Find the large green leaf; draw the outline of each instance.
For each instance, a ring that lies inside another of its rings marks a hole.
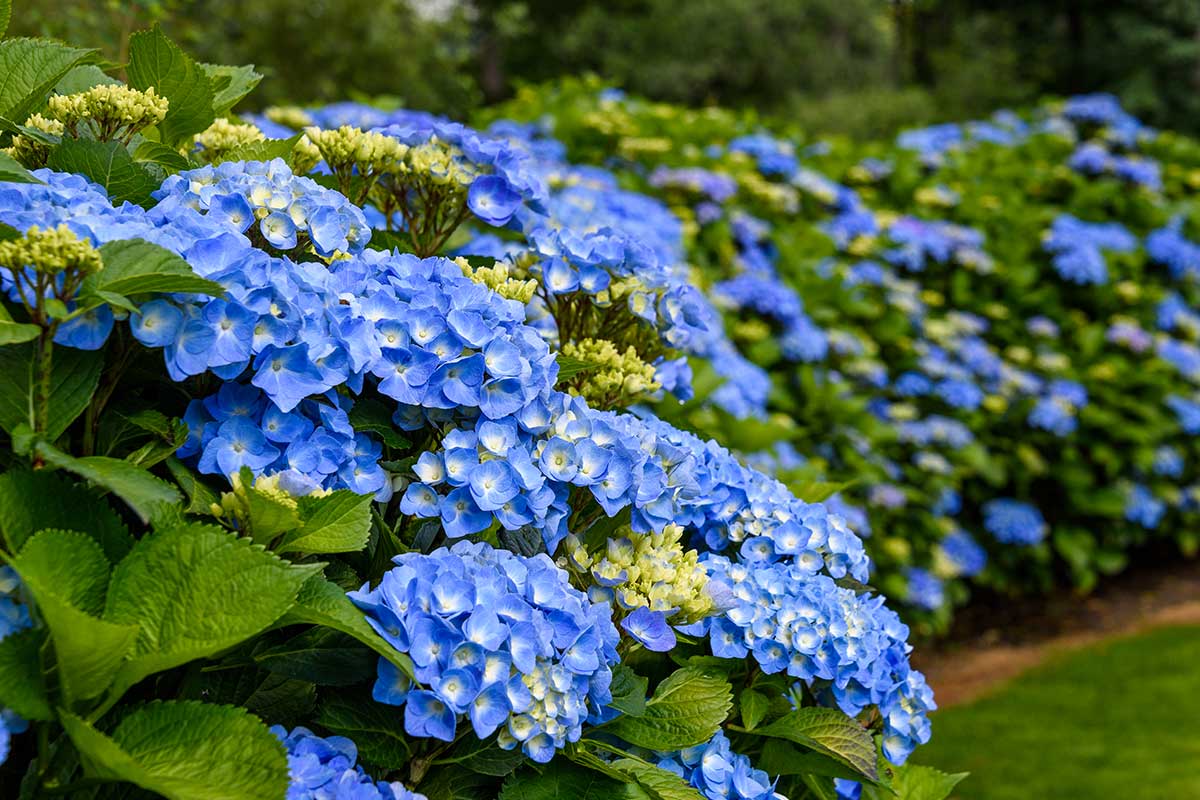
[[[27,169],[8,154],[0,151],[0,182],[29,183],[42,183],[38,179],[31,174]]]
[[[0,39],[4,36],[7,31],[11,16],[12,4],[12,0],[0,0]]]
[[[70,456],[43,442],[36,444],[36,452],[45,462],[69,471],[117,495],[146,523],[163,506],[174,506],[182,500],[180,493],[173,485],[153,475],[144,469],[124,460],[101,456],[77,458]]]
[[[186,170],[194,166],[188,158],[177,150],[160,142],[143,140],[134,151],[133,156],[135,162],[153,164],[171,172]]]
[[[48,159],[48,166],[55,171],[81,174],[104,187],[110,198],[117,203],[126,201],[145,206],[151,203],[150,195],[161,183],[141,164],[137,163],[124,145],[117,141],[105,142],[88,139],[78,139],[66,138],[52,150]]]
[[[876,750],[870,733],[854,720],[835,709],[809,707],[796,710],[766,725],[751,731],[755,735],[784,739],[835,759],[872,781],[879,779],[876,763]]]
[[[39,650],[45,639],[45,630],[27,629],[8,635],[0,640],[0,705],[11,709],[26,719],[48,721],[54,719],[54,713],[49,701],[39,661]]]
[[[167,458],[166,465],[174,479],[182,488],[187,497],[188,502],[184,510],[188,513],[195,514],[210,514],[213,505],[218,502],[218,496],[202,482],[199,476],[176,458]]]
[[[96,542],[83,534],[61,531],[43,531],[30,540],[11,564],[32,594],[53,641],[62,688],[68,703],[97,696],[110,686],[122,662],[134,645],[138,631],[137,626],[103,620],[87,612],[103,602],[104,584],[108,574],[108,563]]]
[[[959,783],[968,777],[968,773],[946,773],[931,767],[909,763],[902,767],[895,767],[890,792],[884,788],[864,787],[864,800],[946,800]]]
[[[506,780],[498,800],[598,800],[611,800],[622,797],[624,788],[620,782],[599,772],[578,766],[565,759],[553,760],[543,771],[523,770]]]
[[[121,82],[106,74],[97,64],[83,64],[72,68],[54,87],[54,92],[58,94],[73,94],[83,92],[97,85],[115,85]]]
[[[630,783],[634,783],[652,800],[705,800],[703,795],[677,775],[664,769],[637,759],[629,758],[621,758],[612,763],[612,767],[629,777]]]
[[[360,495],[348,489],[341,489],[322,497],[298,497],[300,514],[304,521],[302,527],[286,535],[276,549],[280,553],[295,552],[305,554],[356,552],[364,548],[369,537],[371,520],[370,505],[373,499],[371,495]]]
[[[290,564],[249,541],[214,526],[192,524],[157,532],[141,540],[114,571],[107,599],[106,620],[140,626],[135,650],[116,681],[122,690],[151,674],[220,652],[266,629],[292,607],[302,584],[320,569],[319,565],[299,566]]]
[[[224,157],[224,161],[269,161],[276,158],[289,159],[301,135],[297,135],[286,139],[271,139],[255,142],[246,143],[227,152]]]
[[[77,717],[63,713],[62,724],[84,759],[88,774],[98,777],[126,781],[173,800],[277,800],[285,795],[289,782],[285,748],[260,720],[241,708],[187,701],[149,703],[126,716],[108,737]]]
[[[373,652],[362,646],[348,634],[326,628],[316,627],[304,631],[282,644],[257,652],[253,656],[254,663],[267,670],[290,678],[327,686],[342,686],[365,682],[374,678],[379,657]]]
[[[411,678],[414,674],[413,664],[407,655],[399,652],[378,635],[366,621],[363,612],[353,605],[342,589],[318,574],[309,579],[301,588],[294,605],[280,620],[279,625],[312,624],[330,628],[348,634],[386,658]]]
[[[60,43],[43,39],[17,38],[0,41],[0,116],[17,124],[23,123],[31,113],[42,108],[51,90],[68,71],[75,66],[93,59],[97,51],[70,47]]]
[[[212,83],[205,70],[156,27],[135,33],[129,39],[130,60],[127,70],[129,86],[143,90],[153,87],[158,94],[167,98],[170,103],[166,117],[158,126],[164,142],[176,145],[207,128],[214,120],[214,96]]]
[[[124,523],[107,502],[60,473],[43,470],[11,470],[0,476],[0,538],[11,552],[17,552],[36,531],[45,528],[61,528],[81,531],[96,539],[110,563],[119,562],[132,547],[133,539]]]
[[[199,63],[200,67],[210,80],[214,94],[212,106],[216,117],[226,117],[234,106],[258,85],[263,76],[255,70],[253,65],[244,65],[236,66]]]
[[[448,755],[437,760],[437,765],[456,765],[460,768],[495,777],[506,777],[527,761],[526,756],[519,747],[508,750],[502,749],[497,743],[497,737],[494,735],[482,740],[472,736],[463,738]]]
[[[225,293],[223,285],[199,277],[184,259],[161,246],[137,239],[110,242],[101,246],[100,253],[105,268],[85,279],[81,291],[82,295],[103,291],[132,297],[142,294],[155,292],[172,293],[193,293],[219,296]]]
[[[686,667],[673,673],[659,685],[640,716],[623,715],[605,729],[639,747],[663,751],[677,750],[696,745],[709,740],[727,717],[732,704],[731,688],[723,675],[699,667]]]
[[[102,352],[56,347],[53,352],[48,428],[44,433],[48,440],[56,440],[86,408],[98,384],[104,360]],[[31,343],[0,347],[0,412],[0,426],[11,434],[21,425],[32,427],[33,387],[35,348]]]
[[[647,699],[648,679],[639,675],[626,665],[618,664],[613,670],[613,677],[610,689],[613,698],[609,705],[623,713],[635,716],[639,716],[645,713]]]
[[[357,745],[362,756],[366,761],[390,769],[405,768],[413,757],[404,728],[404,713],[399,709],[376,702],[367,695],[359,696],[344,692],[323,694],[316,720],[320,725],[336,733],[352,739]]]

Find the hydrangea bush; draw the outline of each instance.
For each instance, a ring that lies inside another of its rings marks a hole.
[[[728,386],[710,365],[694,364],[694,397],[683,407],[656,406],[655,413],[678,427],[714,437],[806,499],[833,502],[864,537],[878,584],[922,633],[941,631],[975,584],[1003,592],[1044,590],[1064,581],[1086,590],[1123,567],[1139,547],[1166,538],[1185,556],[1196,552],[1196,434],[1200,429],[1198,322],[1200,148],[1193,140],[1145,127],[1109,95],[1083,96],[973,122],[906,131],[888,143],[818,142],[783,126],[773,128],[718,110],[695,112],[624,96],[586,80],[569,80],[525,91],[507,105],[483,114],[504,135],[564,143],[567,157],[605,166],[630,188],[658,197],[683,221],[682,244],[696,282],[722,312],[729,341],[770,377],[764,408],[723,406],[719,395]]]
[[[897,794],[914,748],[929,739],[933,694],[910,664],[909,629],[873,588],[862,510],[814,485],[801,490],[779,479],[805,461],[787,445],[757,455],[714,438],[731,419],[773,437],[774,359],[807,368],[853,346],[817,325],[817,302],[789,283],[790,255],[755,216],[731,207],[742,183],[695,170],[658,171],[652,183],[665,192],[703,193],[706,220],[739,219],[727,251],[737,268],[710,286],[692,252],[697,223],[603,169],[577,165],[539,128],[510,124],[484,131],[424,114],[348,104],[238,116],[233,111],[260,79],[252,68],[199,64],[156,29],[132,34],[123,83],[105,74],[91,52],[40,39],[0,39],[0,117],[11,122],[0,140],[0,469],[0,794],[6,797],[356,798],[828,798],[837,790]],[[811,169],[786,188],[774,180],[802,168],[784,142],[751,135],[730,150],[763,166],[749,184],[761,204],[798,211],[808,200],[852,212],[857,203]],[[962,575],[979,570],[980,548],[966,535],[943,556]],[[1156,513],[1136,486],[1129,489],[1130,516],[1144,527]],[[948,259],[977,259],[978,242],[957,229]],[[947,421],[921,435],[946,443],[963,434]],[[937,250],[913,222],[908,249]],[[776,357],[745,345],[778,341]],[[685,421],[706,414],[712,431]]]

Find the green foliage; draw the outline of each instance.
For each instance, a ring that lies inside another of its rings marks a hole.
[[[56,354],[52,367],[48,426],[44,433],[49,440],[56,440],[86,408],[98,386],[103,363],[102,353],[63,348]],[[35,397],[35,348],[29,344],[0,346],[0,373],[6,377],[0,384],[0,426],[12,436],[22,425],[32,429]]]
[[[30,114],[42,108],[50,91],[72,68],[95,58],[96,51],[71,47],[59,43],[25,38],[0,40],[0,124],[11,130],[13,126],[23,123]]]
[[[659,684],[651,698],[647,701],[642,714],[621,716],[606,729],[637,747],[666,751],[682,749],[707,741],[717,730],[727,716],[732,704],[730,686],[722,675],[697,667],[685,667],[673,673]]]
[[[104,292],[130,297],[151,293],[169,293],[173,292],[219,296],[226,292],[220,284],[198,277],[184,259],[160,246],[138,239],[109,242],[99,248],[105,268],[86,279],[81,290],[81,302],[86,304],[88,295]]]
[[[284,747],[260,720],[239,708],[191,702],[155,702],[133,711],[107,736],[80,718],[64,713],[62,723],[89,766],[89,772],[96,777],[129,782],[173,800],[276,800],[285,793],[289,782]]]
[[[868,780],[877,780],[876,749],[870,733],[860,725],[837,710],[813,707],[799,709],[752,731],[757,736],[779,738],[798,744],[840,762]]]
[[[176,146],[208,127],[215,119],[213,83],[209,75],[218,68],[203,68],[169,39],[156,26],[150,30],[136,33],[130,37],[130,60],[127,68],[128,82],[131,87],[142,90],[154,88],[157,94],[167,98],[170,104],[165,118],[158,127],[164,142]],[[238,87],[232,84],[233,72],[220,76],[225,78],[226,95],[222,97],[221,108],[230,105],[252,88],[246,75],[239,76]]]
[[[34,177],[19,163],[6,153],[0,152],[0,182],[35,183],[40,182]]]
[[[72,139],[68,138],[52,150],[47,165],[56,171],[77,173],[85,176],[104,187],[112,199],[117,202],[127,201],[147,207],[150,203],[150,193],[156,189],[160,183],[143,164],[136,162],[124,145],[116,141],[104,142],[87,139]]]
[[[180,501],[181,496],[175,487],[138,466],[124,460],[102,456],[73,457],[43,442],[36,444],[36,454],[48,464],[61,468],[111,492],[126,502],[145,523],[164,507],[171,507]]]
[[[116,684],[123,690],[149,675],[206,656],[214,655],[266,629],[294,605],[298,590],[320,567],[292,565],[269,552],[216,527],[193,523],[169,530],[157,532],[140,540],[114,571],[106,606],[106,619],[139,627],[135,650],[121,668]]]
[[[375,702],[368,696],[345,692],[326,694],[318,708],[317,720],[320,725],[338,734],[352,739],[357,745],[364,759],[387,769],[403,769],[412,757],[412,745],[404,732],[403,715],[388,706]]]
[[[276,549],[280,553],[296,552],[305,554],[357,552],[365,546],[370,533],[372,496],[368,495],[359,495],[349,490],[338,490],[325,496],[298,498],[300,516],[303,520],[302,526],[285,535]]]

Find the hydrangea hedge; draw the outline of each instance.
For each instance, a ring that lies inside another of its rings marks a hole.
[[[198,64],[156,29],[133,34],[121,84],[93,52],[42,39],[0,40],[0,370],[0,795],[23,798],[505,798],[714,798],[945,797],[957,777],[904,763],[929,736],[933,694],[909,663],[909,629],[873,588],[861,514],[814,482],[796,483],[789,450],[755,453],[748,437],[721,438],[724,419],[770,440],[780,428],[761,419],[780,404],[834,399],[825,377],[779,366],[815,360],[827,350],[815,304],[788,286],[771,224],[715,206],[699,213],[722,233],[701,249],[697,219],[621,186],[614,172],[573,164],[543,130],[508,123],[483,131],[424,114],[348,105],[232,116],[260,78],[252,68]],[[731,205],[747,185],[765,199],[789,194],[772,176],[707,177],[682,166],[645,179],[667,193],[698,176]],[[719,253],[759,265],[716,281]],[[804,394],[779,390],[787,375],[812,387]],[[773,140],[745,139],[769,163]],[[997,511],[1019,540],[1021,514]],[[962,538],[953,558],[983,558]]]
[[[809,500],[823,499],[864,537],[877,584],[921,631],[937,632],[976,585],[1001,594],[1044,589],[1064,581],[1086,590],[1133,559],[1195,554],[1200,510],[1196,433],[1200,433],[1200,144],[1143,126],[1108,95],[1081,96],[986,120],[903,132],[893,143],[820,142],[720,110],[692,111],[630,98],[584,79],[521,92],[491,128],[578,161],[604,165],[623,189],[658,197],[681,223],[680,245],[693,279],[723,314],[730,340],[771,378],[758,408],[725,404],[722,384],[708,365],[696,364],[695,398],[682,407],[657,406],[660,417],[723,442]],[[566,188],[580,180],[565,172],[558,180]]]

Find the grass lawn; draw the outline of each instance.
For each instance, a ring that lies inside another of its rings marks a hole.
[[[934,713],[932,743],[918,750],[913,761],[953,772],[971,772],[953,796],[967,800],[1174,800],[1200,798],[1200,627],[1172,627],[1092,646],[1049,661],[979,701]]]

